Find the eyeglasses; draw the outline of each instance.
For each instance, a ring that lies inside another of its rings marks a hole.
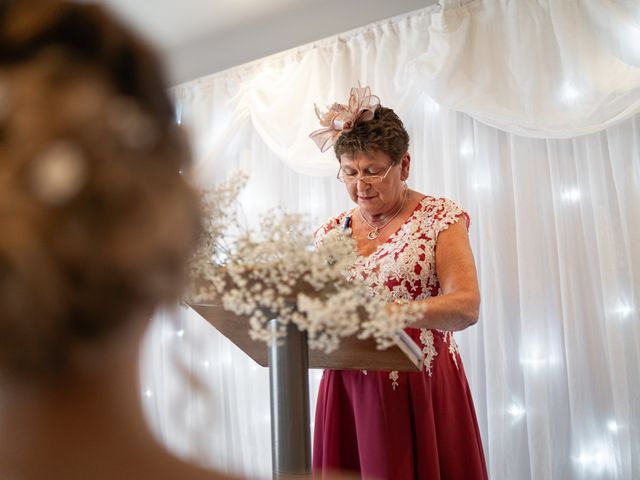
[[[392,163],[384,174],[385,175],[379,175],[359,176],[356,174],[347,174],[343,172],[341,167],[336,178],[340,181],[346,184],[351,184],[356,183],[360,180],[368,184],[377,184],[382,182],[387,175],[391,169],[397,163]]]

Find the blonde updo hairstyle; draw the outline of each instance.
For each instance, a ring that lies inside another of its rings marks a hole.
[[[101,341],[140,312],[151,312],[158,304],[178,299],[185,277],[185,266],[199,231],[198,199],[179,172],[189,167],[190,158],[185,140],[178,132],[161,70],[153,52],[96,6],[49,0],[20,0],[0,2],[0,372],[21,376],[51,375],[64,369],[73,344]]]

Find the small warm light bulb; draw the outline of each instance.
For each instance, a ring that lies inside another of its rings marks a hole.
[[[426,96],[428,97],[425,97],[426,108],[427,110],[432,112],[433,113],[438,113],[440,109],[440,105],[430,97]]]
[[[582,450],[576,460],[581,466],[583,468],[592,470],[594,472],[602,472],[607,471],[611,473],[614,473],[616,469],[616,465],[615,456],[611,450],[603,445],[594,445],[594,448],[590,450]]]
[[[508,412],[511,416],[515,418],[519,418],[525,414],[526,412],[522,407],[516,404],[512,404],[508,410]]]
[[[581,193],[579,189],[577,188],[570,188],[563,190],[561,195],[563,200],[573,202],[577,202],[581,197]]]
[[[475,176],[473,183],[471,183],[471,187],[476,191],[489,190],[491,189],[492,183],[491,177],[487,171],[481,171],[483,172],[478,172]]]
[[[625,42],[625,46],[631,48],[631,54],[636,60],[640,59],[640,48],[638,48],[640,44],[640,27],[634,24],[630,24],[626,29],[627,42]]]
[[[473,155],[474,151],[473,146],[471,142],[467,140],[467,141],[463,142],[460,148],[460,155],[464,157],[468,157]]]
[[[521,364],[525,366],[529,367],[533,370],[537,370],[545,366],[549,366],[557,361],[554,356],[550,355],[549,353],[542,350],[536,345],[534,345],[524,350],[528,353],[526,353],[521,359]]]
[[[226,366],[228,366],[232,364],[232,358],[231,353],[227,352],[222,356],[222,363]]]
[[[622,316],[622,317],[626,317],[632,314],[634,310],[631,306],[625,303],[621,303],[617,309],[616,312]]]
[[[565,101],[570,102],[574,102],[580,95],[580,91],[576,87],[576,86],[569,82],[565,82],[562,88],[562,96]]]
[[[589,456],[583,453],[578,458],[578,462],[582,464],[583,465],[585,465],[589,463],[591,459]]]

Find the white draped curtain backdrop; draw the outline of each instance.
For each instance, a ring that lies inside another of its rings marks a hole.
[[[398,113],[411,134],[411,187],[426,194],[449,197],[464,206],[473,218],[470,233],[483,297],[479,324],[457,335],[474,397],[490,475],[494,479],[640,479],[640,7],[635,1],[590,0],[444,1],[440,4],[368,26],[185,84],[173,89],[177,119],[191,133],[196,163],[193,177],[203,187],[221,183],[239,168],[252,174],[241,201],[250,226],[275,205],[307,214],[314,225],[350,206],[345,190],[334,178],[339,165],[331,152],[321,154],[307,135],[318,126],[312,107],[347,101],[349,88],[362,82]],[[197,462],[255,478],[269,478],[271,469],[268,375],[187,307],[159,313],[149,331],[142,361],[142,394],[150,422],[161,439],[174,451]],[[310,372],[312,413],[320,372]]]

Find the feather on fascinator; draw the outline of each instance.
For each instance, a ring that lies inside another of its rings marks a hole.
[[[324,128],[314,131],[308,136],[313,140],[323,153],[332,147],[342,133],[346,133],[352,130],[357,123],[364,121],[369,121],[373,119],[375,111],[380,105],[380,98],[371,94],[370,87],[351,87],[348,105],[334,103],[325,113],[321,113],[316,105],[314,105],[316,115]]]

